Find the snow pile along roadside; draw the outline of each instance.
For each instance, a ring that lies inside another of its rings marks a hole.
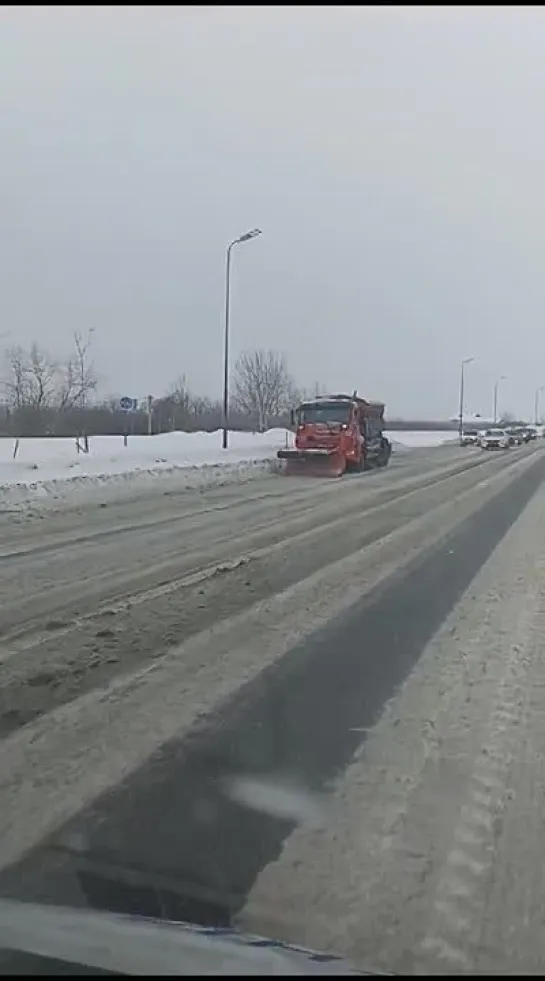
[[[437,447],[446,444],[451,443],[458,444],[458,435],[452,431],[413,431],[394,430],[385,432],[391,443],[393,452],[396,454],[410,452],[411,450]]]
[[[279,447],[292,444],[293,435],[283,429],[274,429],[262,434],[235,432],[229,433],[229,449],[223,450],[221,444],[222,431],[193,433],[175,432],[152,436],[129,436],[126,447],[121,436],[96,436],[89,439],[89,453],[78,452],[76,441],[70,438],[21,439],[14,458],[15,442],[8,438],[0,438],[0,506],[11,508],[20,504],[48,499],[58,500],[79,492],[86,494],[108,485],[108,490],[124,492],[137,479],[139,487],[160,480],[163,487],[168,477],[175,481],[176,488],[199,489],[246,480],[260,473],[273,471],[278,468],[276,453]],[[400,432],[394,434],[394,450],[437,445],[452,437],[452,433],[420,433]]]
[[[58,499],[77,492],[103,488],[126,490],[128,485],[138,479],[138,485],[176,477],[176,487],[201,488],[228,482],[248,479],[253,474],[270,470],[275,465],[277,449],[293,437],[284,430],[272,430],[264,434],[233,432],[229,434],[229,448],[223,451],[221,444],[222,431],[192,433],[176,432],[152,436],[129,436],[126,447],[121,436],[95,436],[89,440],[89,453],[79,452],[75,440],[68,438],[21,439],[14,459],[15,441],[6,438],[0,439],[0,505],[11,507],[17,504],[49,498]]]

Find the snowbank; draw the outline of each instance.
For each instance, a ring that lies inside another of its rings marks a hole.
[[[129,436],[126,447],[121,436],[96,436],[90,438],[88,454],[78,452],[75,440],[67,438],[20,439],[17,456],[13,458],[14,440],[0,437],[0,506],[11,508],[25,502],[64,498],[76,492],[89,492],[108,485],[108,489],[124,491],[137,480],[139,486],[168,477],[176,477],[176,487],[201,488],[248,479],[257,473],[271,471],[277,467],[276,454],[278,448],[292,442],[292,434],[282,429],[259,434],[233,432],[229,434],[229,449],[221,449],[221,431],[192,433],[175,432],[154,436]],[[391,434],[394,450],[438,445],[453,438],[453,432],[396,432]]]
[[[398,447],[407,449],[426,448],[436,447],[450,442],[454,443],[458,443],[458,436],[456,432],[451,430],[443,431],[409,431],[395,430],[386,433],[394,448]]]
[[[137,480],[139,486],[177,476],[177,485],[198,488],[244,479],[256,472],[270,470],[276,460],[276,450],[292,437],[283,430],[272,430],[263,435],[233,432],[229,434],[229,449],[223,450],[221,446],[221,431],[210,433],[170,433],[154,436],[129,436],[126,447],[121,436],[96,436],[89,439],[89,454],[78,452],[75,440],[67,438],[20,439],[17,457],[13,458],[14,440],[0,437],[0,505],[11,507],[19,503],[41,500],[50,497],[57,499],[106,487],[123,492]]]

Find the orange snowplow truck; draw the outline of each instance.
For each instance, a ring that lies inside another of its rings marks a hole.
[[[289,474],[306,474],[320,476],[339,476],[348,471],[359,471],[368,469],[374,466],[383,467],[388,464],[391,453],[391,445],[383,431],[385,407],[383,403],[364,400],[355,393],[351,395],[333,395],[302,402],[291,414],[292,427],[295,431],[295,446],[280,449],[277,454],[279,459],[286,461],[285,472]]]

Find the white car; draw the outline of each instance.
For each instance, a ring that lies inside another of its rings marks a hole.
[[[508,434],[504,430],[493,428],[495,429],[487,429],[481,434],[479,444],[481,448],[486,450],[491,449],[500,449],[505,450],[510,448],[510,439]]]
[[[460,436],[460,445],[464,447],[467,446],[475,446],[479,444],[479,431],[471,429],[466,429],[468,430],[464,430]]]

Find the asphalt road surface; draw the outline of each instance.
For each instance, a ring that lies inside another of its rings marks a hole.
[[[0,515],[0,895],[43,902],[126,911],[243,929],[342,954],[358,966],[402,973],[542,973],[545,969],[545,876],[541,861],[545,799],[545,451],[535,445],[497,454],[449,447],[400,455],[387,470],[330,481],[269,476],[212,491],[145,494],[101,506]],[[5,954],[1,969],[47,971],[46,965]]]

